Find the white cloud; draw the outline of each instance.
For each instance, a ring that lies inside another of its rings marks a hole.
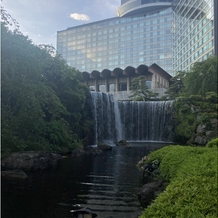
[[[82,14],[74,13],[69,15],[71,16],[70,17],[76,20],[90,21],[88,20],[90,20],[89,16],[85,15],[87,14]]]

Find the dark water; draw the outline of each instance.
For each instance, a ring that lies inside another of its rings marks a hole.
[[[77,158],[69,158],[61,160],[55,169],[38,172],[31,175],[25,180],[8,180],[2,179],[2,189],[1,193],[2,197],[1,214],[3,218],[66,218],[71,217],[70,211],[73,204],[81,204],[90,208],[97,214],[99,218],[136,218],[141,214],[142,210],[137,199],[137,194],[142,184],[142,172],[139,172],[136,165],[141,158],[150,152],[164,146],[164,144],[147,143],[145,144],[132,144],[132,148],[113,147],[112,151],[106,151],[99,155],[95,156],[85,156]]]

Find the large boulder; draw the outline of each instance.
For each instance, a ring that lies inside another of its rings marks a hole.
[[[71,154],[71,157],[79,157],[85,155],[97,155],[102,153],[102,150],[97,147],[85,146],[84,149],[74,149]]]
[[[146,184],[142,187],[138,194],[138,199],[142,207],[145,208],[153,201],[162,190],[162,182],[160,181],[154,181]]]
[[[84,149],[74,149],[71,153],[71,157],[79,157],[85,154],[85,153]]]
[[[99,143],[98,148],[104,151],[106,150],[109,151],[107,150],[112,150],[112,146],[105,144],[100,144]]]
[[[130,147],[130,144],[125,140],[121,140],[115,144],[118,146],[129,147]]]
[[[201,145],[205,145],[207,142],[207,140],[205,136],[197,136],[194,141],[195,143]]]
[[[62,156],[57,154],[53,154],[49,152],[45,151],[24,151],[22,152],[18,152],[12,153],[2,159],[1,165],[3,170],[9,170],[18,169],[26,171],[31,171],[40,170],[52,167],[56,165],[57,161],[58,160],[62,158]]]
[[[21,179],[25,179],[28,178],[27,174],[21,170],[11,170],[7,171],[2,171],[1,174],[2,177],[5,178]]]

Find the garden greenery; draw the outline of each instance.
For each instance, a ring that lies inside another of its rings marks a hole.
[[[89,91],[87,87],[81,82],[81,72],[71,67],[57,54],[52,46],[46,45],[34,45],[30,39],[21,33],[16,24],[14,31],[10,28],[13,23],[17,24],[5,10],[1,8],[1,50],[2,54],[1,63],[1,77],[2,81],[1,86],[2,99],[1,122],[2,126],[1,131],[2,140],[1,155],[3,156],[11,152],[19,151],[40,150],[44,150],[56,152],[67,152],[79,146],[77,142],[82,142],[88,132],[91,122],[87,110],[85,110]]]
[[[175,145],[170,145],[153,152],[145,159],[148,164],[157,159],[160,163],[159,170],[162,178],[169,183],[165,191],[160,194],[148,208],[146,208],[140,218],[164,218],[168,217],[172,218],[177,217],[184,217],[197,218],[204,217],[213,218],[217,217],[217,145],[218,139],[215,139],[210,142],[207,147],[195,147]]]

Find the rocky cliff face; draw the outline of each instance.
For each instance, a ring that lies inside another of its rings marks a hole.
[[[177,99],[176,103],[176,112],[175,116],[176,124],[176,141],[182,142],[188,144],[205,145],[212,139],[217,137],[218,132],[217,105],[215,102],[211,102],[203,98],[199,100],[193,99],[193,97],[188,98],[183,98]]]
[[[205,144],[213,138],[216,138],[217,136],[217,130],[218,120],[214,118],[210,119],[209,118],[209,123],[201,124],[201,123],[197,125],[196,133],[195,131],[196,137],[194,139],[194,143],[201,145],[203,145]]]

